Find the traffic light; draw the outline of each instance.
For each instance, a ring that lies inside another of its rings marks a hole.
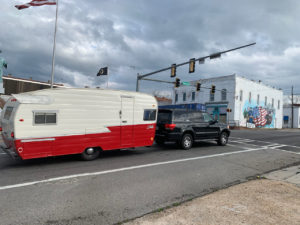
[[[175,85],[175,87],[179,87],[180,85],[180,79],[178,78],[176,78]]]
[[[171,77],[175,77],[176,75],[176,64],[172,64],[171,69]]]
[[[228,112],[232,112],[232,109],[231,108],[227,108],[226,111]]]
[[[215,85],[212,85],[211,88],[211,93],[214,94],[215,94]]]
[[[189,64],[189,73],[191,73],[195,72],[195,58],[191,58],[193,59],[190,59]]]
[[[196,87],[196,91],[200,91],[201,85],[201,83],[199,82],[197,82]]]

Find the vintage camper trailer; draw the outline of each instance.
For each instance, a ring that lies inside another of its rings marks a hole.
[[[6,152],[12,155],[26,159],[72,154],[81,154],[83,159],[88,160],[94,159],[98,156],[100,151],[129,148],[143,146],[149,146],[153,144],[155,134],[157,110],[157,103],[154,97],[148,94],[124,91],[96,89],[68,89],[48,89],[20,94],[15,94],[7,101],[1,114],[2,126],[2,135],[5,145],[0,147]]]

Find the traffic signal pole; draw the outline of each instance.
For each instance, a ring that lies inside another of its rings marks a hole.
[[[198,58],[199,59],[195,59],[195,62],[200,61],[198,62],[203,62],[204,60],[208,58],[212,59],[216,58],[221,57],[221,53],[222,54],[233,51],[243,48],[251,46],[256,44],[255,42],[250,44],[238,47],[224,51],[213,53],[213,54]],[[138,74],[140,73],[137,74],[136,91],[138,92],[139,90],[139,84],[140,80],[146,80],[145,78],[152,75],[169,70],[173,67],[171,66],[159,70],[142,75]],[[189,61],[178,64],[176,64],[176,68],[190,63],[190,59]],[[165,82],[169,83],[166,81],[158,81],[161,82]]]

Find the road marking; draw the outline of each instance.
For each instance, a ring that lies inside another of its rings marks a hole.
[[[246,142],[249,142],[247,141],[252,139],[245,139],[236,137],[231,137],[231,139],[234,138],[234,139],[238,139],[237,141],[229,140],[232,142],[242,143],[244,144],[246,143],[241,141],[246,140]],[[282,144],[271,142],[269,142],[257,140],[251,140],[254,142],[259,142],[266,143],[272,145],[280,145]],[[284,145],[290,147],[299,148],[300,150],[300,146],[288,145]],[[256,144],[251,144],[254,145]]]
[[[287,146],[288,145],[282,145],[278,144],[276,145],[266,146],[272,149],[275,149]]]
[[[242,148],[246,150],[252,149],[251,148],[238,145],[228,144],[226,145],[228,146],[235,147]],[[238,141],[237,143],[239,143]]]
[[[274,148],[274,150],[282,151],[295,154],[300,155],[300,152],[295,152],[281,149]]]
[[[260,142],[264,143],[273,144],[272,142],[261,141],[259,140],[245,139],[236,137],[232,137],[230,138],[235,138],[239,140],[240,141],[245,141],[243,140],[249,141],[250,140],[254,142]]]
[[[169,161],[154,163],[141,165],[122,168],[110,170],[102,171],[87,173],[76,174],[67,176],[56,177],[43,180],[29,182],[11,185],[4,186],[0,186],[0,190],[4,190],[34,185],[44,183],[63,180],[76,178],[81,177],[92,176],[108,174],[117,172],[126,171],[143,168],[153,167],[155,166],[171,164],[182,162],[190,161],[209,158],[225,156],[242,153],[264,150],[268,149],[266,148],[268,147],[260,147],[262,148],[249,149],[241,151],[230,152],[226,153],[216,154],[205,156],[195,157]]]

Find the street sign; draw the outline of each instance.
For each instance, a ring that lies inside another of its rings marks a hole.
[[[190,86],[190,82],[182,82],[182,85]]]

